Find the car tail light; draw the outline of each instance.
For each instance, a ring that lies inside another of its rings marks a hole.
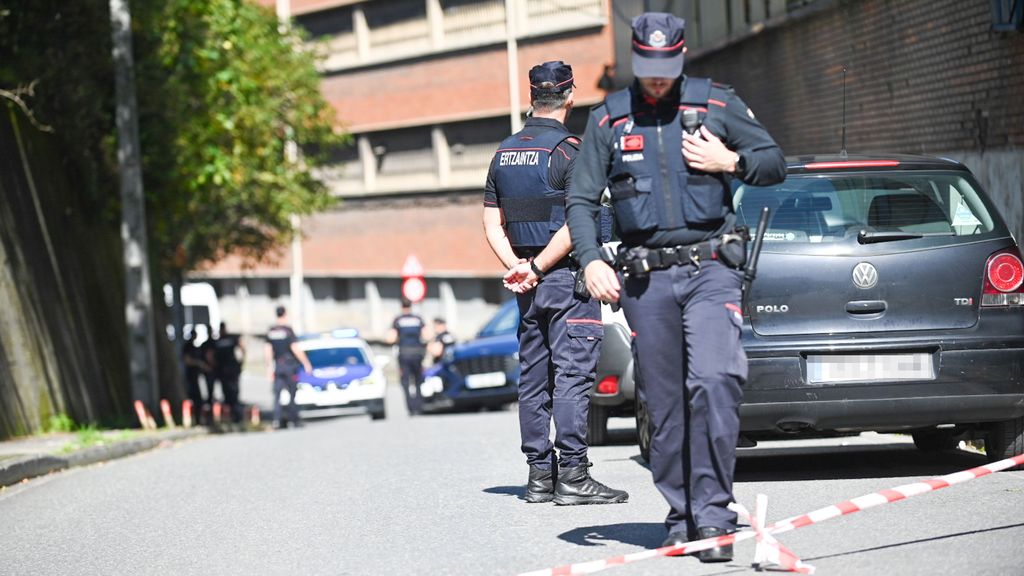
[[[1017,247],[992,254],[986,263],[982,301],[982,306],[1018,306],[1024,303],[1024,265]]]
[[[596,390],[598,394],[605,395],[613,395],[618,393],[619,389],[619,380],[618,376],[611,375],[604,378],[598,383]]]

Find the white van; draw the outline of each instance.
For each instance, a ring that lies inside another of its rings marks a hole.
[[[206,330],[205,326],[209,326],[214,332],[218,329],[221,321],[221,317],[216,292],[211,284],[203,282],[184,284],[181,289],[181,300],[184,310],[184,330],[186,334],[195,328],[196,332],[195,344],[199,345],[212,336]],[[171,307],[173,302],[172,288],[170,284],[165,284],[163,288],[166,306]],[[174,335],[173,326],[167,326],[168,336],[173,339]]]

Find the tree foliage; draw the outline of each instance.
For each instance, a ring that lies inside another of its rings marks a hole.
[[[312,172],[326,161],[325,154],[344,140],[334,123],[334,111],[319,94],[319,77],[312,54],[304,50],[301,32],[280,25],[273,12],[244,0],[166,0],[133,4],[142,10],[135,36],[142,39],[138,69],[145,180],[150,211],[150,241],[164,271],[184,271],[231,253],[257,258],[292,238],[291,215],[323,210],[332,200],[325,187]],[[300,161],[288,162],[289,141],[303,151]]]
[[[156,277],[165,279],[234,253],[257,259],[292,238],[290,216],[321,211],[331,204],[330,194],[313,173],[327,161],[326,154],[346,140],[336,125],[334,111],[320,93],[314,55],[303,47],[303,31],[281,26],[273,12],[248,0],[131,0],[135,69],[150,251]],[[117,227],[119,220],[112,64],[108,0],[0,0],[0,91],[34,84],[34,95],[23,98],[41,124],[52,126],[63,150],[70,181],[78,183],[94,208],[92,215],[102,225]],[[300,162],[287,162],[286,145],[293,140],[302,152]]]

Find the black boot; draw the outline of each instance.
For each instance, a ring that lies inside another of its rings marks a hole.
[[[697,556],[701,563],[726,562],[731,561],[733,557],[733,547],[731,543],[726,545],[715,547],[697,552]],[[728,535],[731,531],[715,527],[698,527],[699,539],[704,539]]]
[[[530,466],[525,499],[527,503],[539,503],[550,502],[554,496],[554,473],[553,469],[545,469],[535,466]]]
[[[593,479],[589,473],[590,463],[584,463],[573,467],[565,468],[559,468],[554,493],[554,501],[556,505],[603,504],[621,503],[628,501],[628,492],[611,488]]]

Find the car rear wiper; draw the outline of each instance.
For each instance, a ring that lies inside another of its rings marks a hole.
[[[858,234],[858,243],[864,244],[911,239],[917,239],[925,237],[942,236],[954,236],[955,232],[934,232],[930,233],[914,232],[892,231],[873,231],[861,230]]]

